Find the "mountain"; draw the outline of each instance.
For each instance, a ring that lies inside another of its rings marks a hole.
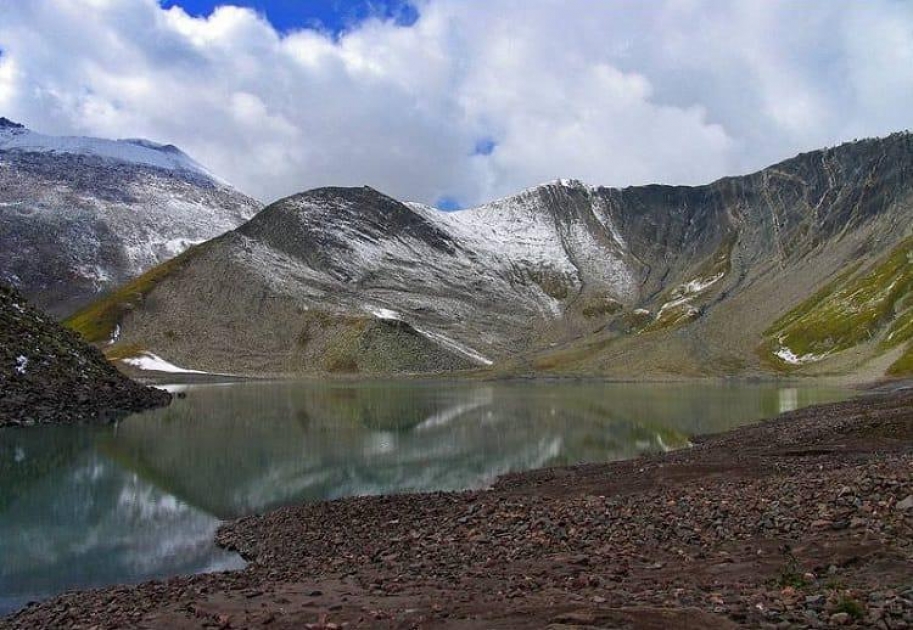
[[[190,245],[210,239],[243,223],[259,210],[260,204],[220,181],[176,147],[138,139],[112,141],[94,138],[48,136],[0,117],[0,279],[15,286],[40,307],[59,317],[70,313],[109,290],[186,250]]]
[[[167,392],[143,386],[121,375],[100,351],[31,306],[20,293],[0,283],[0,426],[43,423],[65,423],[114,419],[122,414],[168,404],[171,397]]]
[[[69,323],[92,340],[106,343],[117,333],[110,356],[153,355],[201,370],[227,372],[387,373],[441,371],[477,367],[503,374],[552,373],[621,376],[896,373],[911,369],[913,330],[913,183],[913,135],[903,133],[803,154],[751,175],[723,179],[705,186],[592,187],[570,179],[552,182],[478,208],[448,214],[420,204],[402,203],[372,189],[321,188],[277,201],[238,229],[197,247],[77,314]]]

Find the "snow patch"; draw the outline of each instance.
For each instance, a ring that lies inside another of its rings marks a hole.
[[[581,188],[589,191],[593,190],[593,187],[586,184],[579,179],[569,178],[562,178],[549,183],[555,184],[555,183],[563,187],[576,188]]]
[[[656,316],[656,320],[660,319],[665,311],[682,306],[687,306],[687,315],[695,315],[698,311],[695,307],[690,305],[690,301],[696,296],[717,282],[724,277],[725,273],[720,273],[710,278],[698,278],[683,284],[676,288],[672,295],[675,299],[665,303],[661,306]]]
[[[794,365],[801,365],[807,363],[818,361],[824,358],[827,355],[816,355],[811,353],[800,356],[797,356],[792,350],[785,346],[782,346],[773,353],[787,364]]]
[[[142,370],[172,373],[182,373],[205,374],[207,372],[183,368],[175,365],[150,352],[143,352],[140,356],[123,359],[123,362]]]
[[[664,303],[660,308],[656,315],[655,319],[659,321],[665,312],[674,308],[685,305],[688,305],[688,313],[696,312],[695,308],[689,305],[691,297],[686,296]]]
[[[401,315],[395,311],[385,308],[374,308],[368,307],[369,312],[377,318],[379,319],[388,320],[402,321]]]
[[[711,278],[705,279],[700,279],[700,278],[692,280],[682,285],[681,289],[684,294],[696,294],[701,292],[708,288],[723,278],[725,274],[721,272]]]
[[[191,388],[186,384],[164,384],[162,385],[155,385],[154,387],[170,393],[175,394],[185,392]]]
[[[449,349],[468,357],[473,360],[484,365],[492,365],[493,361],[471,348],[456,341],[440,333],[412,326],[416,331],[439,344]]]

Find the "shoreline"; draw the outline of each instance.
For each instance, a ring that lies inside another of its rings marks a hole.
[[[489,375],[483,378],[478,372],[453,373],[360,375],[354,376],[328,374],[322,375],[287,373],[270,373],[257,375],[200,373],[179,373],[148,371],[133,369],[124,370],[121,365],[117,367],[135,381],[149,385],[179,385],[270,382],[292,382],[338,384],[418,383],[441,384],[527,383],[531,381],[549,383],[621,384],[750,384],[816,385],[840,387],[861,392],[890,392],[913,388],[913,377],[884,377],[873,380],[851,375],[814,376],[783,375],[710,376],[700,377],[671,376],[662,378],[644,377],[624,379],[597,375]]]
[[[620,462],[545,469],[505,475],[488,490],[360,497],[284,508],[226,523],[217,531],[217,544],[240,553],[249,565],[241,571],[172,578],[138,585],[64,594],[0,620],[1,627],[77,626],[120,627],[345,627],[602,627],[625,623],[637,627],[832,627],[913,621],[913,392],[867,393],[849,401],[804,409],[724,433],[695,439],[692,448]]]

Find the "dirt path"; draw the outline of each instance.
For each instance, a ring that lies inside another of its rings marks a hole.
[[[219,542],[251,560],[247,570],[65,595],[23,611],[0,623],[1,627],[336,628],[346,627],[537,628],[678,628],[871,626],[902,629],[913,623],[913,394],[901,392],[802,410],[701,441],[689,450],[626,462],[537,471],[504,477],[492,491],[360,498],[287,508],[229,523],[218,532]]]

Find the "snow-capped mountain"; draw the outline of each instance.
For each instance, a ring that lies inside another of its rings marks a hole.
[[[913,345],[913,138],[908,133],[804,154],[749,176],[729,178],[704,186],[593,187],[573,180],[555,181],[475,209],[446,213],[420,204],[400,202],[370,188],[322,188],[279,200],[238,229],[193,250],[179,261],[81,313],[77,326],[107,322],[91,332],[105,343],[118,325],[120,347],[141,348],[186,368],[223,372],[422,372],[486,366],[514,373],[550,371],[626,375],[713,374],[901,369]]]
[[[138,139],[122,140],[52,136],[39,133],[0,117],[0,278],[17,286],[31,301],[57,315],[64,315],[195,244],[237,227],[256,213],[261,204],[230,187],[176,147]]]

